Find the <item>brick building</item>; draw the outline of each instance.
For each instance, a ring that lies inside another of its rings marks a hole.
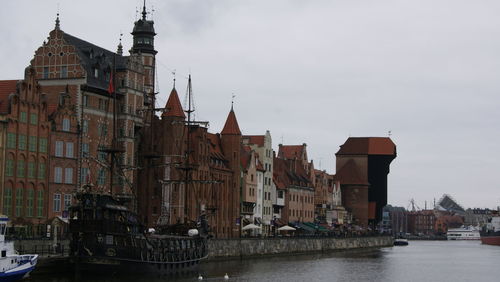
[[[387,203],[387,176],[389,172],[390,163],[396,156],[396,147],[390,138],[374,137],[352,137],[347,139],[336,154],[336,163],[337,171],[336,175],[341,184],[342,202],[345,208],[352,213],[355,223],[364,226],[375,225],[382,220],[382,209]]]
[[[48,144],[50,128],[50,124],[47,118],[47,110],[46,95],[40,94],[38,85],[35,78],[36,72],[31,66],[25,69],[24,80],[14,81],[0,81],[0,113],[6,124],[4,133],[5,147],[5,163],[3,173],[2,194],[2,212],[12,218],[12,224],[21,228],[24,235],[41,234],[45,231],[41,226],[47,223],[47,197],[48,193],[47,170],[49,161],[48,154]]]
[[[306,145],[285,145],[279,144],[278,156],[273,160],[274,168],[274,174],[276,178],[275,182],[286,189],[285,203],[281,218],[285,223],[292,222],[314,222],[314,181],[312,172],[314,167],[307,159]]]
[[[32,224],[43,225],[49,223],[56,217],[64,217],[73,193],[84,183],[92,183],[95,190],[110,191],[111,181],[108,169],[111,159],[103,150],[112,146],[117,147],[122,153],[113,161],[122,166],[135,166],[137,162],[136,150],[141,136],[141,130],[148,121],[142,110],[151,105],[154,88],[154,73],[155,59],[153,21],[147,20],[144,6],[141,20],[134,22],[133,45],[128,56],[123,56],[123,47],[120,42],[116,53],[105,49],[62,31],[59,18],[47,39],[36,51],[26,70],[24,80],[16,81],[2,81],[0,89],[0,114],[5,122],[6,157],[1,190],[2,195],[1,210],[15,219],[14,224],[33,230]],[[130,170],[114,178],[112,189],[114,193],[129,193],[136,183],[136,170]],[[116,103],[109,91],[110,86],[115,89]],[[116,125],[113,118],[114,108],[117,113]],[[118,141],[111,145],[114,136]]]
[[[223,129],[220,134],[213,134],[208,132],[204,122],[188,121],[185,112],[190,114],[190,110],[183,110],[175,86],[170,94],[165,107],[165,111],[160,118],[153,117],[152,130],[148,127],[144,130],[144,141],[141,145],[142,158],[140,159],[141,177],[145,181],[138,199],[138,209],[144,216],[144,223],[151,227],[167,223],[172,224],[176,223],[195,222],[202,213],[206,214],[214,236],[218,238],[239,237],[240,231],[236,224],[240,217],[241,132],[238,125],[233,109],[230,111]],[[152,158],[147,156],[160,156],[160,158]]]

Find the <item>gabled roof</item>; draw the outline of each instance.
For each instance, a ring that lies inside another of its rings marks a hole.
[[[220,136],[216,134],[210,133],[207,132],[207,138],[210,142],[210,146],[209,151],[211,157],[221,160],[227,160],[222,152],[222,150]]]
[[[9,107],[9,103],[8,99],[10,95],[11,94],[16,93],[17,89],[17,82],[20,80],[1,80],[0,83],[0,113],[4,114],[9,112],[8,111]]]
[[[221,134],[228,135],[241,135],[241,131],[240,131],[238,123],[235,115],[233,109],[231,109],[227,118],[224,126],[222,132],[221,130]]]
[[[303,145],[280,145],[279,148],[278,156],[281,158],[290,159],[302,159],[304,147],[306,147]]]
[[[341,184],[349,185],[369,185],[369,183],[361,177],[361,174],[358,167],[354,161],[354,160],[350,159],[346,164],[337,171],[336,175],[336,179],[340,181]]]
[[[265,146],[264,145],[265,136],[263,135],[245,135],[244,134],[243,139],[247,139],[249,144],[255,144],[261,147]]]
[[[173,88],[167,101],[166,106],[165,105],[166,110],[162,115],[162,117],[179,117],[184,118],[186,117],[182,108],[177,92],[175,88]]]
[[[106,77],[105,72],[109,72],[113,67],[118,70],[126,69],[126,66],[128,58],[110,51],[91,43],[71,35],[63,32],[63,39],[69,44],[75,46],[78,55],[81,61],[83,67],[87,73],[87,85],[99,89],[107,91],[109,84],[109,82]],[[93,76],[93,68],[97,68],[99,71],[98,77]]]
[[[346,141],[340,148],[336,155],[396,155],[396,147],[390,138],[386,137],[349,137]]]

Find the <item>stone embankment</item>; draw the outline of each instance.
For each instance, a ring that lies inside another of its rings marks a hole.
[[[265,238],[218,239],[209,240],[209,259],[222,259],[234,257],[253,257],[271,255],[281,255],[307,253],[316,253],[355,249],[384,247],[393,246],[393,237],[389,236],[377,236],[373,237],[336,238],[324,237],[312,237],[307,238],[293,237]]]
[[[353,237],[345,238],[323,237],[284,237],[221,239],[210,239],[208,245],[210,259],[219,260],[228,259],[237,257],[242,258],[264,256],[315,253],[338,251],[355,249],[387,247],[393,245],[393,237],[389,236],[376,236],[372,237]],[[69,240],[60,240],[54,249],[54,242],[47,240],[22,240],[15,242],[15,248],[21,253],[36,253],[40,255],[40,264],[49,266],[55,262],[60,263],[68,258],[69,250]]]

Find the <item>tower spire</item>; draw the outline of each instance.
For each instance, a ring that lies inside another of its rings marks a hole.
[[[59,16],[59,12],[57,12],[57,15],[55,23],[55,29],[58,30],[60,29],[60,23]]]
[[[146,0],[144,0],[143,7],[142,16],[142,18],[145,22],[147,13],[146,10]]]
[[[122,37],[123,35],[120,31],[119,43],[117,49],[117,54],[121,56],[123,55]]]

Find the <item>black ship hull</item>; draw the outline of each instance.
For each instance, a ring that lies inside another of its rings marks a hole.
[[[129,211],[126,207],[115,201],[113,196],[85,193],[77,195],[81,203],[71,208],[70,227],[71,236],[70,251],[71,259],[77,270],[89,271],[96,270],[100,272],[109,273],[114,271],[138,273],[177,273],[195,269],[201,261],[207,257],[207,237],[198,235],[198,229],[192,229],[188,232],[187,228],[172,230],[177,234],[187,234],[185,235],[172,235],[172,233],[157,234],[152,230],[147,230],[138,222],[136,213]],[[186,233],[191,233],[191,237]]]

